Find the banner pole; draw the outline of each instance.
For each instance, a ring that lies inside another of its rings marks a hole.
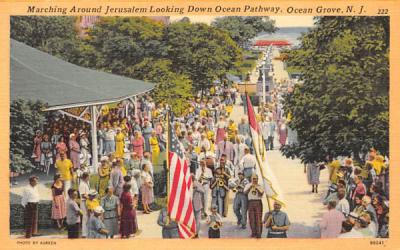
[[[169,224],[170,218],[169,206],[170,186],[170,167],[169,156],[169,152],[170,134],[169,136],[170,131],[170,127],[169,106],[167,105],[166,111],[167,109],[166,120],[166,131],[167,135],[166,146],[166,175],[167,179],[166,188],[167,194],[166,199],[167,199],[166,203],[167,207],[167,216],[168,214],[167,220],[167,224]]]
[[[261,176],[260,178],[264,179],[264,175],[262,167],[262,162],[260,161],[259,154],[257,154],[257,150],[255,153],[258,164],[258,166],[260,170]],[[247,106],[248,110],[249,111],[249,105],[252,109],[253,114],[254,112],[254,110],[251,104],[251,107],[247,102],[250,101],[250,98],[248,98],[248,94],[246,92],[246,102]],[[266,194],[267,203],[269,211],[271,211],[271,207],[270,200],[269,196]],[[256,151],[257,149],[255,143],[254,137],[253,139],[252,137],[252,141],[253,147]],[[248,119],[250,125],[250,122],[249,113],[248,111]]]

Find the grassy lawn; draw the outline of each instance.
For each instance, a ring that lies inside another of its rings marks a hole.
[[[236,70],[232,70],[227,73],[240,77],[245,76],[248,72],[253,70],[256,66],[257,61],[261,55],[262,54],[258,51],[245,50],[243,54],[243,60],[237,65],[237,69]]]
[[[297,73],[300,73],[301,71],[300,67],[294,66],[288,66],[287,65],[286,70],[289,74]]]

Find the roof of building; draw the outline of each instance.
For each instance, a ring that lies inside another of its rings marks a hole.
[[[20,98],[33,101],[40,100],[47,104],[49,110],[95,105],[117,102],[150,91],[155,87],[155,83],[150,83],[96,70],[89,69],[75,65],[26,45],[20,42],[11,39],[10,70],[11,80],[11,101]]]
[[[254,44],[254,46],[289,46],[292,44],[285,40],[257,40]]]

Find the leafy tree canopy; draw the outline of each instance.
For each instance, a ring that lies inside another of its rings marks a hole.
[[[33,150],[33,139],[35,135],[35,131],[42,128],[45,118],[44,114],[41,110],[45,107],[42,102],[29,102],[22,100],[16,100],[11,103],[10,110],[10,148],[11,162],[18,172],[31,170],[32,164],[30,160]]]
[[[305,84],[296,86],[294,92],[288,94],[285,99],[284,108],[292,117],[289,126],[298,132],[298,144],[287,146],[282,149],[283,153],[289,157],[297,156],[306,162],[323,161],[328,157],[346,156],[353,154],[356,159],[361,160],[360,156],[373,147],[380,151],[383,155],[388,155],[388,130],[389,113],[388,108],[389,73],[388,57],[389,53],[389,33],[387,17],[321,17],[316,19],[316,27],[302,36],[300,48],[288,52],[288,65],[299,67]]]
[[[235,42],[230,38],[228,34],[205,24],[197,23],[193,24],[186,22],[177,22],[167,26],[164,38],[166,45],[167,56],[173,63],[175,72],[188,75],[192,81],[196,90],[203,90],[210,86],[215,79],[224,75],[230,69],[234,68],[237,62],[241,60],[242,52]]]
[[[10,33],[11,38],[25,43],[30,46],[38,48],[45,46],[48,40],[53,38],[62,39],[70,39],[74,38],[76,34],[75,25],[75,17],[63,17],[59,16],[57,17],[35,16],[12,16],[10,19],[10,24],[11,26]]]
[[[259,33],[263,32],[272,33],[276,31],[275,22],[274,20],[270,20],[269,17],[243,16],[228,16],[219,18],[212,22],[211,26],[227,31],[233,40],[242,48],[249,44],[250,40],[256,37]]]

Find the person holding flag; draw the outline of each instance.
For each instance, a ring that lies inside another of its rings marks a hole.
[[[261,238],[262,230],[262,213],[263,215],[262,197],[264,193],[264,190],[261,185],[258,184],[258,175],[253,174],[251,178],[251,183],[246,185],[244,190],[244,194],[246,194],[248,198],[248,214],[251,230],[252,232],[251,237],[256,238]]]
[[[192,195],[193,182],[189,167],[189,163],[185,156],[183,145],[179,140],[172,124],[173,118],[170,119],[170,110],[167,113],[167,131],[168,135],[167,142],[167,207],[167,221],[165,225],[167,225],[173,221],[178,225],[178,231],[180,238],[191,238],[195,237],[197,231],[192,199],[193,193]]]
[[[263,161],[264,151],[265,153],[264,143],[261,137],[261,131],[258,124],[252,104],[248,95],[247,96],[247,100],[248,116],[250,128],[250,133],[253,144],[254,153],[256,160],[256,168],[251,178],[251,183],[245,189],[245,193],[248,193],[248,212],[250,224],[252,231],[251,237],[261,238],[262,229],[262,205],[261,198],[265,192],[267,200],[268,210],[271,211],[270,203],[270,199],[275,200],[275,203],[280,205],[284,204],[282,197],[276,188],[280,187],[277,185],[272,185],[277,183],[276,179],[272,172],[273,171],[265,171],[269,170],[267,161]]]
[[[180,238],[178,227],[177,223],[175,221],[171,221],[169,215],[168,217],[168,212],[166,207],[163,207],[160,211],[157,222],[158,225],[162,227],[162,238],[165,239]]]

